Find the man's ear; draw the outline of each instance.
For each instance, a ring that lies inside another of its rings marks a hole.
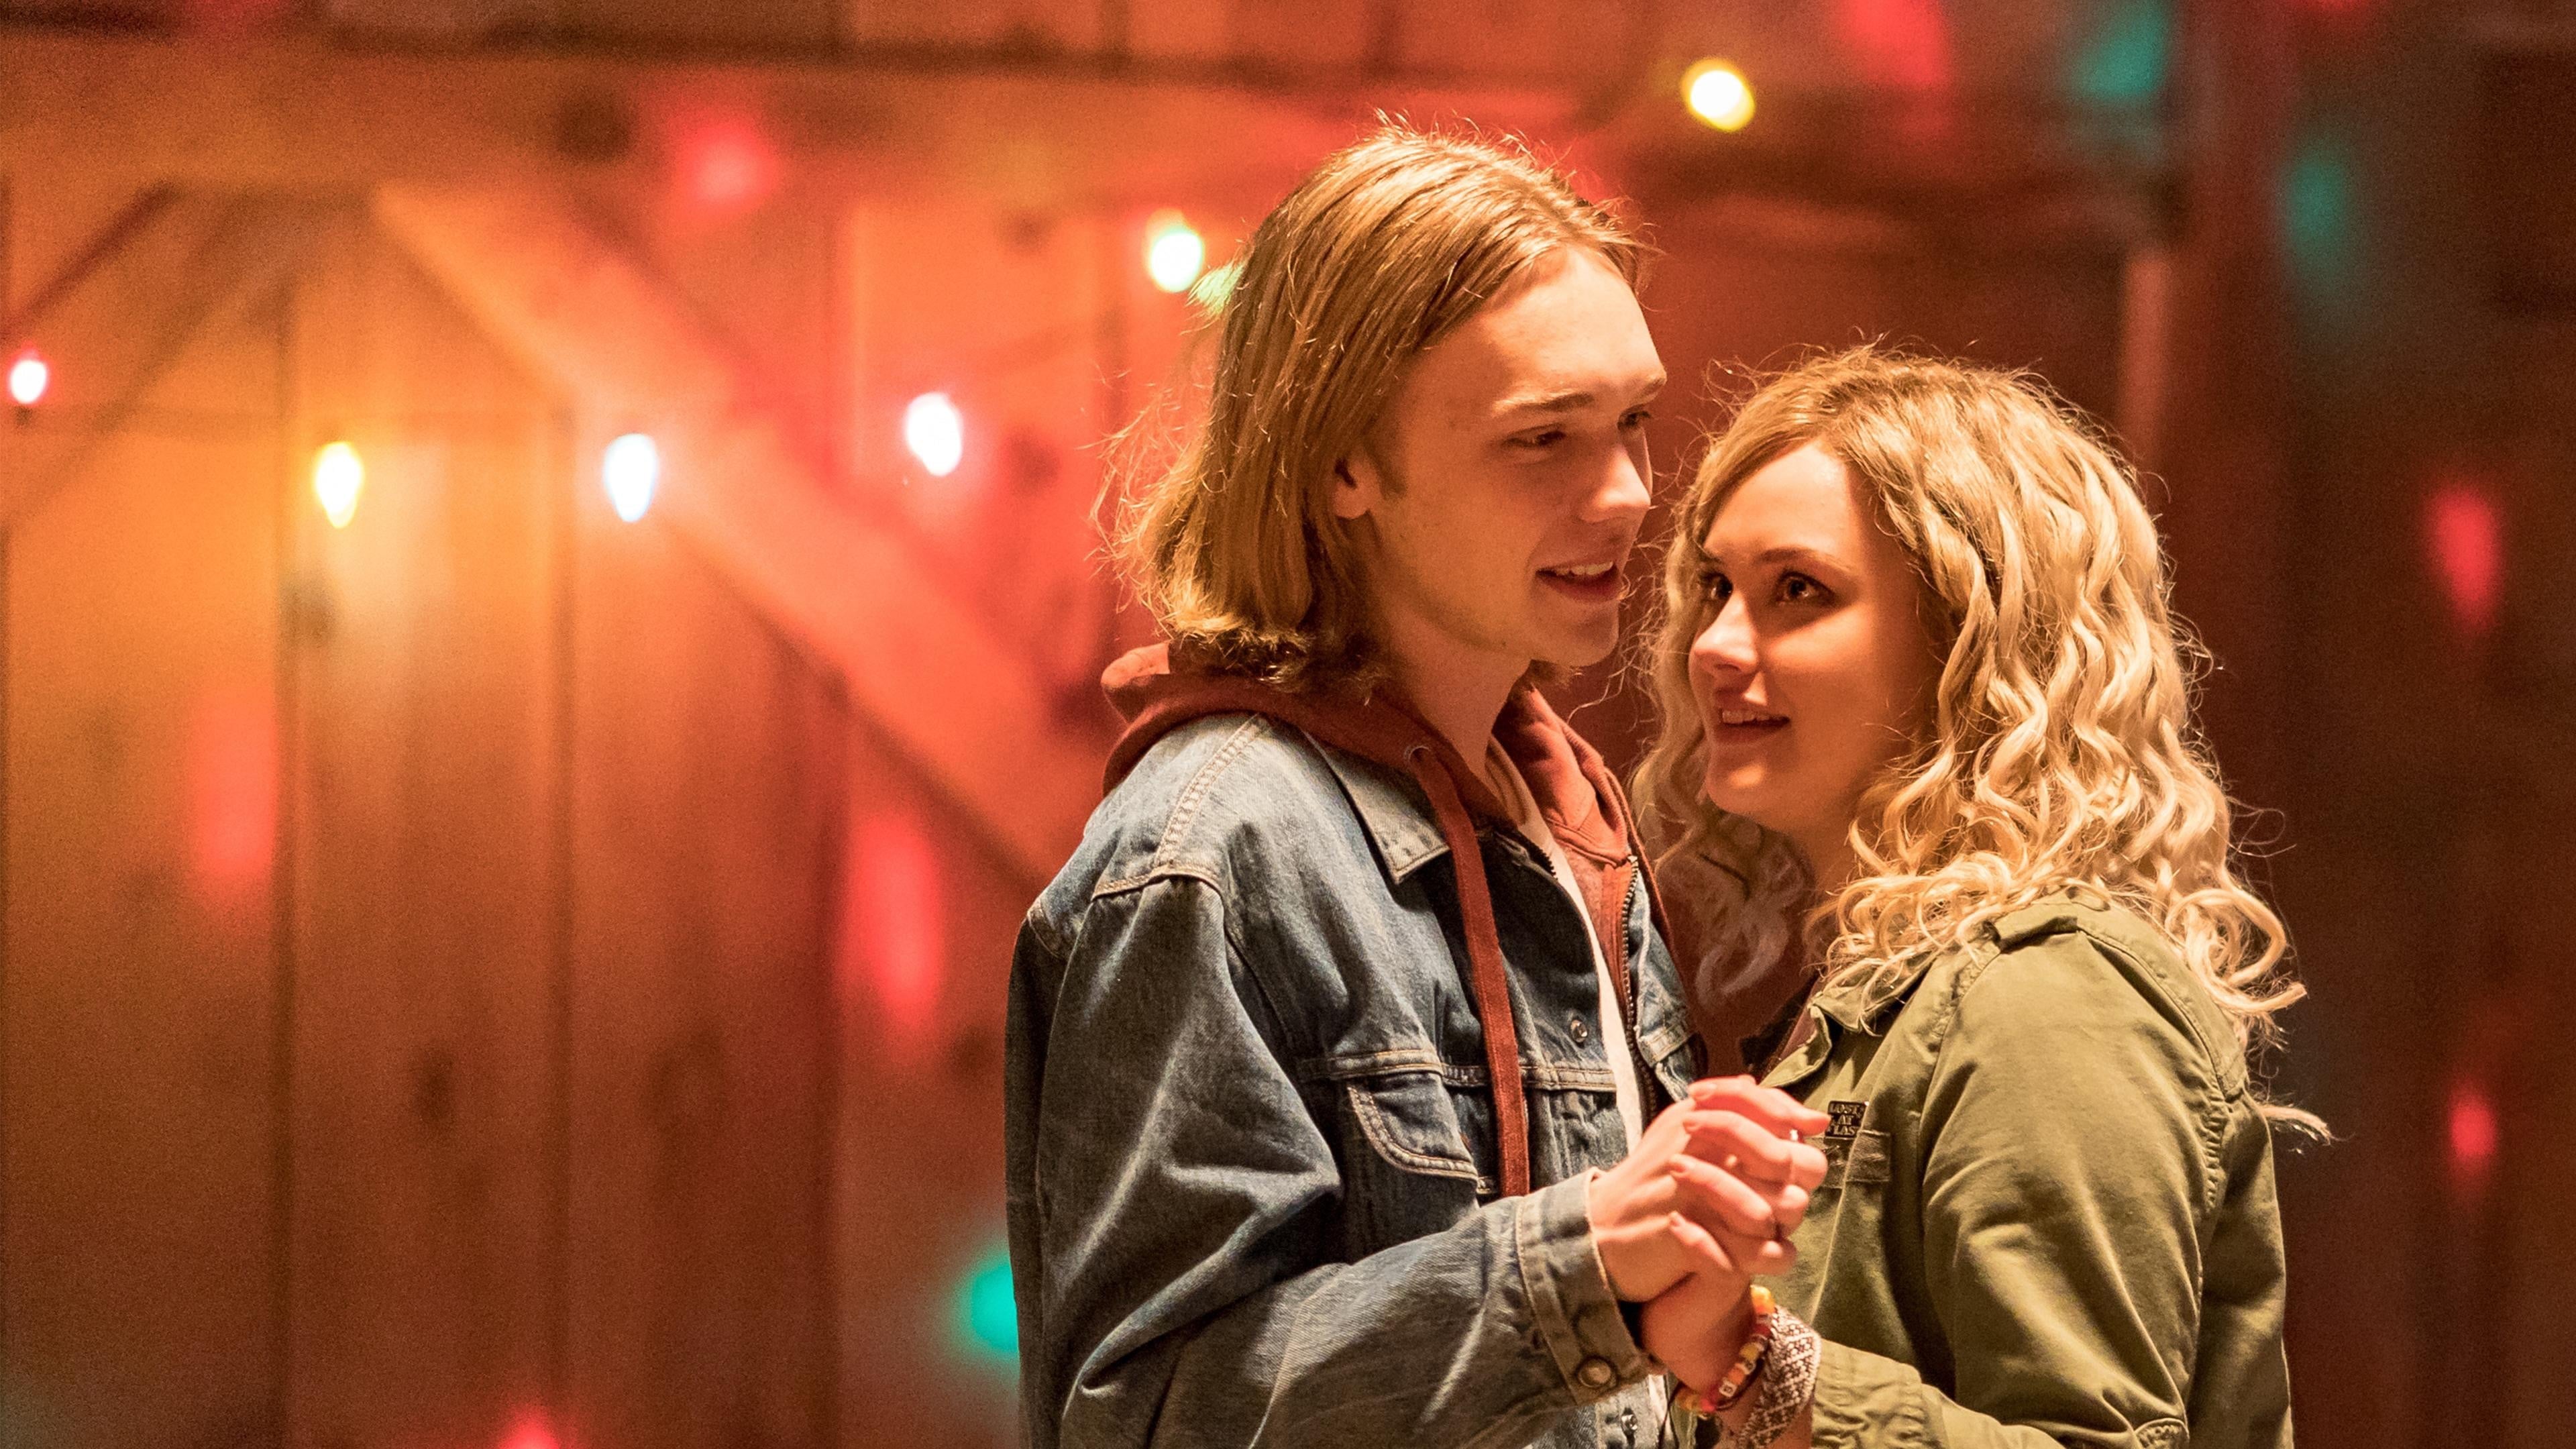
[[[1383,496],[1383,481],[1379,469],[1363,450],[1335,462],[1331,484],[1332,505],[1335,516],[1345,520],[1355,520],[1372,512]]]

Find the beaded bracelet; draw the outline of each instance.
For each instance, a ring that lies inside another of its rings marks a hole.
[[[1739,1348],[1737,1357],[1714,1390],[1705,1393],[1685,1388],[1678,1397],[1683,1406],[1699,1414],[1713,1416],[1736,1403],[1759,1376],[1766,1361],[1773,1338],[1773,1321],[1777,1306],[1774,1296],[1765,1285],[1751,1285],[1748,1294],[1753,1316],[1752,1328]]]

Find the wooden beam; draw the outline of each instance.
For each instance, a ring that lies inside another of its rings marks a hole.
[[[360,49],[308,34],[223,40],[82,34],[0,22],[0,168],[80,167],[85,173],[243,189],[352,190],[387,181],[656,177],[665,173],[674,136],[711,107],[754,116],[784,157],[789,192],[886,194],[970,184],[1034,205],[1127,201],[1161,204],[1174,196],[1272,196],[1384,109],[1428,121],[1470,115],[1481,124],[1551,134],[1573,120],[1583,102],[1570,92],[1487,81],[1426,82],[1360,72],[1264,86],[1259,72],[1059,59],[913,51],[910,58],[712,63],[609,51]]]
[[[0,529],[25,518],[66,483],[120,430],[197,337],[273,292],[299,262],[317,229],[317,207],[311,203],[252,197],[182,194],[163,189],[148,192],[104,227],[98,238],[37,291],[26,312],[0,322],[0,356],[28,343],[38,348],[52,369],[52,382],[41,405],[18,414],[0,451]]]
[[[531,370],[560,379],[600,426],[649,428],[665,456],[664,487],[653,505],[748,598],[844,678],[852,703],[974,819],[1031,880],[1049,878],[1074,844],[1097,794],[1101,750],[1075,742],[1056,720],[1056,702],[1026,663],[948,592],[907,540],[859,513],[788,439],[776,421],[744,401],[730,357],[644,269],[541,194],[411,185],[381,191],[374,210],[383,227]]]

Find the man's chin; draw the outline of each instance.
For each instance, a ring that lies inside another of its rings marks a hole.
[[[1571,674],[1600,664],[1609,659],[1619,645],[1619,636],[1615,614],[1606,628],[1569,633],[1550,642],[1550,647],[1534,651],[1534,668],[1562,674]]]

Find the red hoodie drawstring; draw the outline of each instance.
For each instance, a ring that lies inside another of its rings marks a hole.
[[[1516,1025],[1486,871],[1473,820],[1448,767],[1429,744],[1413,744],[1403,753],[1407,766],[1430,800],[1455,866],[1463,928],[1470,959],[1470,989],[1481,1023],[1500,1148],[1503,1194],[1523,1196],[1532,1188],[1526,1092],[1518,1050]]]

